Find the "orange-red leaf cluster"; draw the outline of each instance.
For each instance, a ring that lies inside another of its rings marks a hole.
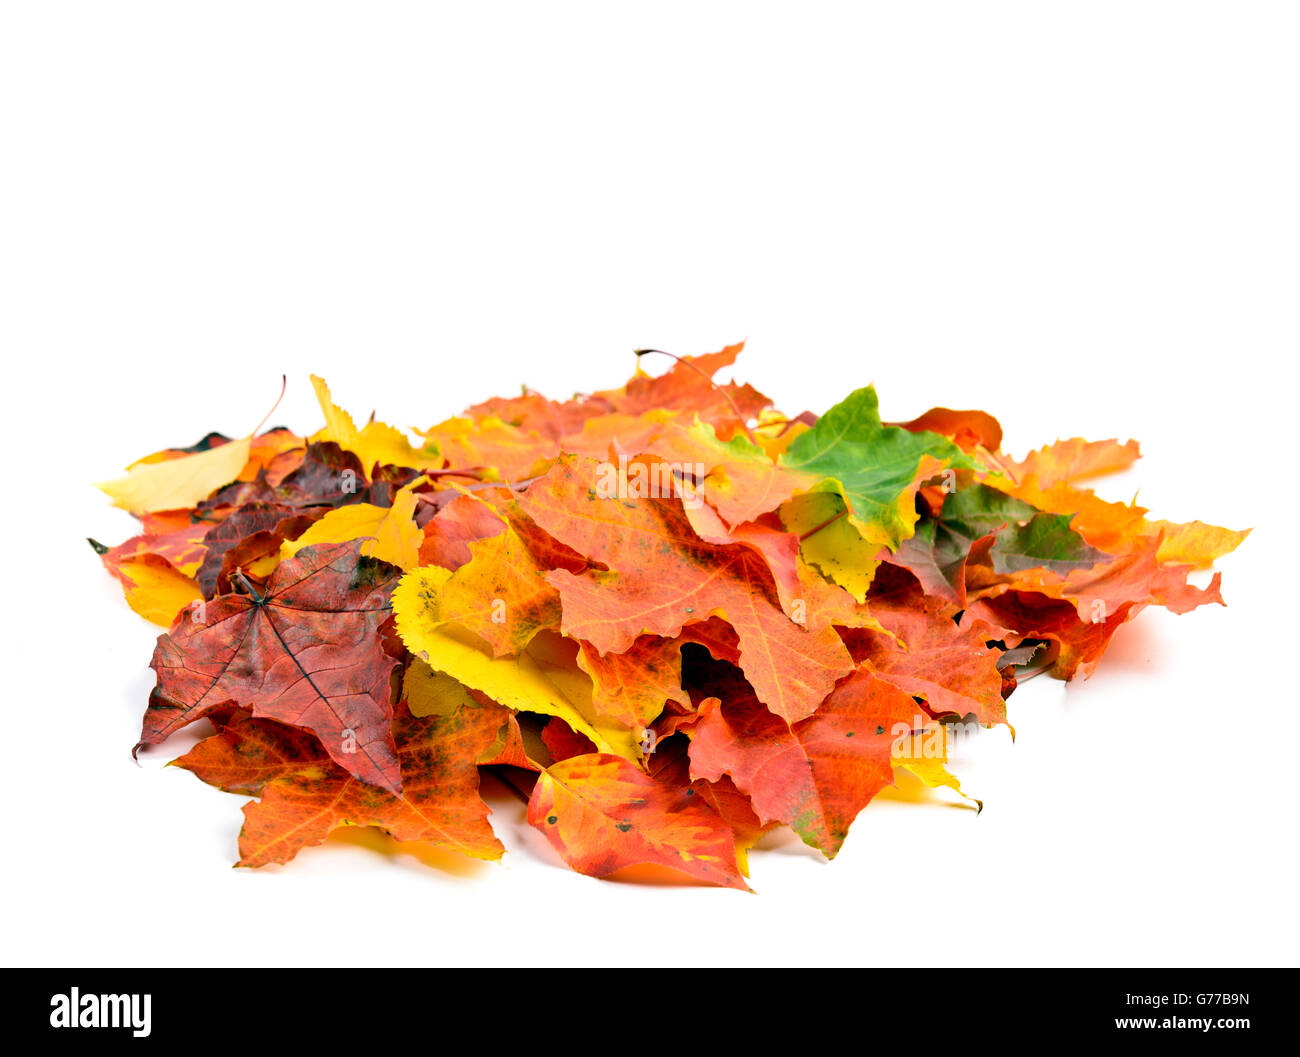
[[[235,440],[211,433],[193,447],[160,449],[103,489],[140,519],[140,532],[114,548],[91,542],[137,612],[164,626],[151,662],[156,675],[137,749],[203,718],[216,730],[176,762],[209,784],[250,797],[239,842],[239,865],[283,864],[342,825],[376,826],[396,838],[496,859],[503,853],[479,787],[489,769],[527,798],[527,818],[568,866],[592,876],[662,868],[699,882],[747,890],[749,848],[781,826],[832,858],[862,810],[905,769],[927,784],[962,792],[946,761],[954,731],[1008,726],[1007,698],[1026,673],[1090,674],[1117,630],[1151,604],[1180,613],[1220,598],[1218,576],[1196,588],[1188,576],[1233,549],[1246,532],[1153,520],[1139,506],[1105,501],[1079,482],[1126,468],[1139,456],[1136,442],[1064,440],[1015,459],[1001,451],[1002,427],[989,413],[936,408],[903,423],[882,421],[873,388],[858,389],[824,414],[783,415],[751,386],[714,380],[740,352],[737,345],[709,355],[679,358],[657,376],[640,369],[625,386],[557,402],[529,390],[409,433],[372,420],[360,428],[314,378],[326,426],[302,437],[281,428]]]

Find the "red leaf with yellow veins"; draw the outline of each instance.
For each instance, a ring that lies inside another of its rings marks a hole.
[[[724,618],[738,634],[741,667],[763,700],[773,711],[792,722],[811,714],[839,679],[853,669],[852,661],[829,623],[818,623],[816,613],[810,611],[803,626],[782,612],[768,564],[747,546],[710,544],[700,539],[692,529],[679,500],[600,498],[596,464],[586,459],[564,459],[519,497],[519,504],[546,532],[606,568],[578,574],[556,569],[546,577],[561,593],[563,634],[590,642],[600,654],[625,651],[642,633],[674,638],[686,625],[715,615]]]
[[[401,795],[363,783],[335,763],[313,735],[302,729],[241,714],[174,763],[223,790],[259,797],[244,808],[245,821],[239,837],[240,866],[254,867],[290,861],[302,848],[321,844],[335,828],[345,825],[376,826],[400,841],[418,841],[485,859],[498,859],[503,851],[488,822],[488,809],[479,796],[477,767],[482,756],[496,746],[509,713],[498,707],[462,707],[449,715],[415,718],[403,707],[394,714],[393,730],[403,782]]]
[[[542,771],[529,801],[528,822],[544,834],[558,853],[575,871],[601,878],[632,865],[651,864],[669,868],[707,883],[732,888],[749,889],[736,866],[735,838],[729,826],[688,787],[657,782],[628,761],[609,754],[590,754],[566,759]]]
[[[861,668],[837,687],[815,715],[791,726],[768,712],[755,697],[733,699],[725,704],[714,698],[703,703],[691,735],[690,756],[692,777],[716,781],[726,775],[748,796],[760,820],[789,823],[805,842],[832,858],[837,854],[855,817],[881,789],[893,783],[892,751],[895,741],[926,721],[912,697],[867,668]]]
[[[390,595],[401,570],[360,554],[362,540],[309,547],[277,566],[263,594],[226,594],[208,602],[201,613],[187,612],[158,642],[152,663],[158,677],[144,721],[140,744],[158,744],[176,730],[218,709],[234,706],[249,709],[253,715],[303,728],[317,735],[332,759],[353,776],[396,793],[402,784],[391,729],[391,677],[397,663],[386,651],[378,632],[391,613]]]
[[[732,780],[725,775],[713,782],[700,778],[691,781],[689,770],[690,766],[686,739],[677,737],[650,757],[647,770],[656,780],[684,785],[689,784],[691,789],[726,822],[735,835],[738,867],[745,876],[749,877],[748,852],[767,832],[776,827],[779,823],[761,821],[755,813],[749,798],[737,788]]]
[[[591,677],[593,686],[593,706],[599,713],[616,718],[633,727],[645,727],[657,717],[669,700],[689,707],[689,697],[681,685],[681,641],[648,635],[639,637],[625,652],[602,655],[587,643],[581,643],[577,664]]]
[[[878,675],[909,694],[924,698],[932,713],[962,716],[972,712],[983,726],[1006,723],[1006,709],[1002,694],[1002,678],[996,666],[1000,651],[986,647],[989,629],[978,625],[961,627],[953,620],[959,611],[942,600],[922,595],[907,572],[890,568],[890,575],[878,574],[869,603],[871,611],[888,634],[865,629],[844,632],[856,659],[869,661]]]
[[[180,573],[192,577],[197,573],[206,553],[204,542],[206,536],[214,527],[215,521],[190,521],[187,517],[183,525],[155,534],[147,533],[135,536],[116,546],[99,551],[105,566],[112,572],[123,563],[149,555],[164,559]],[[92,541],[92,546],[100,547]]]

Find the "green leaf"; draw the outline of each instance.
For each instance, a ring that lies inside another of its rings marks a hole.
[[[881,424],[877,398],[873,386],[857,390],[826,413],[815,426],[798,437],[780,459],[783,466],[824,478],[818,489],[839,493],[849,506],[848,519],[868,543],[887,546],[892,550],[912,534],[917,518],[911,490],[923,457],[930,455],[947,467],[973,469],[978,465],[947,439],[935,433],[917,432]]]
[[[1065,573],[1077,568],[1087,568],[1110,557],[1090,546],[1070,527],[1071,515],[1045,514],[1033,506],[990,487],[978,483],[946,496],[939,518],[920,520],[913,536],[898,549],[897,561],[918,576],[927,591],[964,606],[963,585],[966,561],[976,541],[994,534],[995,539],[989,553],[996,573],[1006,574],[1034,567]]]
[[[1032,568],[1044,568],[1064,574],[1076,569],[1086,569],[1108,559],[1109,555],[1089,545],[1070,527],[1071,515],[1036,513],[1024,526],[1012,525],[1000,531],[991,553],[995,573],[1006,574]]]
[[[1039,513],[1038,509],[1027,503],[983,484],[977,484],[945,496],[940,520],[944,531],[947,535],[965,537],[970,543],[988,534],[996,533],[1009,523],[1024,522]]]

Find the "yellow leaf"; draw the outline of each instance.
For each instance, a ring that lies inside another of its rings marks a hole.
[[[156,463],[138,465],[123,477],[98,484],[99,488],[111,497],[116,505],[136,514],[193,507],[214,491],[236,480],[249,458],[252,436],[224,444],[210,450]]]
[[[387,509],[365,503],[357,503],[330,511],[314,523],[301,535],[295,539],[282,542],[279,553],[280,561],[286,561],[304,547],[321,543],[338,543],[352,540],[376,537],[380,525],[389,513]]]
[[[403,696],[412,714],[418,717],[432,715],[449,716],[461,707],[478,708],[477,703],[464,686],[446,673],[435,671],[424,661],[416,659],[409,666],[403,678]]]
[[[404,434],[396,428],[378,421],[370,421],[361,429],[357,428],[351,415],[332,401],[329,388],[322,378],[312,375],[311,380],[327,426],[310,438],[313,442],[332,441],[359,457],[368,475],[377,463],[416,468],[432,468],[442,465],[442,456],[422,452],[414,448]]]
[[[1182,524],[1165,521],[1152,521],[1144,526],[1145,535],[1164,532],[1157,555],[1157,561],[1205,567],[1236,548],[1249,535],[1251,530],[1237,531],[1206,524],[1198,521]]]
[[[196,581],[178,570],[168,562],[153,555],[144,555],[137,559],[120,562],[114,569],[114,573],[122,584],[126,601],[135,612],[153,623],[169,628],[180,611],[194,602],[202,600],[202,593]]]
[[[944,787],[950,788],[966,799],[974,803],[981,812],[984,802],[970,796],[961,789],[960,781],[948,771],[945,765],[948,759],[948,734],[941,726],[903,736],[895,747],[896,764],[906,769],[931,788]]]
[[[780,517],[785,528],[801,537],[800,552],[805,561],[814,566],[853,596],[857,602],[863,603],[879,563],[875,556],[880,551],[879,545],[866,541],[845,515],[845,504],[842,496],[829,492],[811,492],[787,502],[780,510]]]
[[[306,546],[321,543],[337,543],[360,539],[371,540],[362,549],[362,553],[408,570],[415,568],[419,563],[418,553],[424,532],[415,524],[414,515],[417,500],[413,488],[428,479],[421,477],[397,492],[390,509],[364,503],[354,504],[331,511],[317,521],[295,540],[286,540],[280,545],[279,560],[284,561]]]
[[[603,752],[613,753],[634,762],[641,759],[634,731],[610,718],[597,715],[592,703],[592,680],[576,665],[577,644],[551,631],[541,631],[515,656],[494,657],[488,644],[458,625],[446,623],[441,616],[440,591],[452,573],[435,565],[414,569],[402,578],[392,597],[398,632],[408,648],[432,668],[512,709],[560,717],[574,730],[585,735]]]

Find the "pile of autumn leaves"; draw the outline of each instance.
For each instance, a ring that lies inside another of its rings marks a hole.
[[[944,766],[952,724],[1006,725],[1005,700],[1026,663],[1066,678],[1092,670],[1116,630],[1148,604],[1181,612],[1220,599],[1218,575],[1205,590],[1188,585],[1188,573],[1235,548],[1245,532],[1148,520],[1142,508],[1103,501],[1076,481],[1126,467],[1139,455],[1135,443],[1060,441],[1017,461],[1001,453],[999,423],[984,412],[935,409],[909,423],[882,424],[873,389],[860,389],[822,416],[783,417],[752,387],[710,380],[738,354],[738,347],[678,361],[656,378],[640,370],[625,387],[556,403],[535,393],[485,402],[420,434],[421,442],[376,420],[360,427],[313,378],[326,426],[307,438],[280,428],[235,440],[212,434],[194,447],[151,454],[102,489],[140,519],[142,533],[113,548],[93,544],[136,612],[165,627],[151,660],[157,676],[139,742],[147,746],[204,717],[216,730],[176,762],[220,789],[251,796],[239,842],[241,866],[285,862],[341,825],[374,825],[394,836],[495,860],[502,852],[479,792],[480,770],[490,768],[528,796],[528,819],[573,869],[598,877],[635,864],[657,864],[717,885],[745,888],[746,852],[770,827],[790,825],[807,844],[835,856],[857,814],[904,767],[929,785],[961,789]]]

